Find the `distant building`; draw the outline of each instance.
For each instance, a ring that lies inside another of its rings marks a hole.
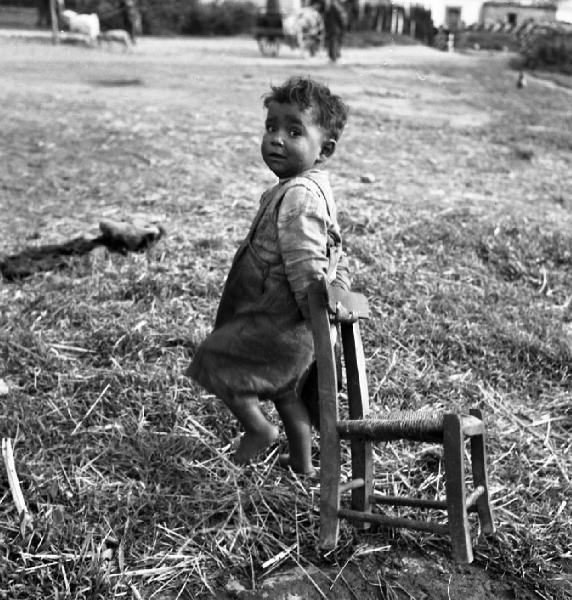
[[[503,2],[502,0],[484,1],[481,12],[479,24],[486,26],[493,25],[500,22],[515,27],[527,20],[532,19],[536,21],[556,21],[556,16],[557,6],[555,2],[545,2],[529,3],[525,4],[520,2]]]
[[[431,9],[432,17],[435,27],[443,27],[452,31],[476,24],[485,26],[499,23],[505,23],[511,25],[517,25],[528,19],[543,21],[566,20],[561,15],[572,14],[572,0],[530,0],[514,1],[492,0],[488,1],[478,0],[427,0],[422,4]]]
[[[558,7],[556,13],[556,20],[567,22],[572,24],[572,0],[562,0],[558,3]]]
[[[423,3],[431,10],[433,22],[435,27],[443,27],[448,30],[455,31],[469,25],[479,22],[480,12],[484,0],[427,0]]]

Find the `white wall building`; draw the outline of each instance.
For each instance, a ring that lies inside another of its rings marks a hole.
[[[467,26],[478,22],[481,8],[484,0],[427,0],[421,3],[431,9],[433,22],[435,27],[443,26],[444,28],[455,30],[460,28],[464,25]]]
[[[556,14],[556,19],[560,21],[564,21],[572,24],[572,0],[560,0]]]
[[[481,14],[481,8],[486,0],[421,0],[421,4],[431,9],[432,17],[435,27],[443,26],[445,28],[454,30],[463,26],[468,26],[480,22]],[[572,22],[572,0],[553,0],[553,3],[558,5],[556,16],[557,20]],[[539,4],[546,4],[546,1],[524,0],[512,0],[512,3],[517,3],[526,6],[532,7]],[[412,0],[411,5],[416,4]],[[511,3],[507,0],[507,5]]]

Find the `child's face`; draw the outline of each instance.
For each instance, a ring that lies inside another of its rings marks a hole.
[[[322,162],[332,153],[335,146],[335,140],[328,140],[324,131],[314,120],[311,108],[301,111],[295,103],[279,103],[274,101],[269,104],[265,125],[265,132],[262,140],[261,149],[263,160],[276,176],[283,178],[293,177],[309,169]]]

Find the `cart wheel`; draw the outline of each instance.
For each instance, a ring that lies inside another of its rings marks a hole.
[[[318,39],[313,39],[309,40],[307,46],[310,56],[315,56],[318,52],[321,46],[321,41],[318,37]]]
[[[258,41],[259,48],[262,55],[275,57],[279,55],[280,41],[276,38],[270,38],[260,37]]]

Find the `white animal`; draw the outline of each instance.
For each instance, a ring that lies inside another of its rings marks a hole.
[[[124,46],[125,50],[129,49],[132,45],[132,41],[130,36],[128,32],[122,29],[113,29],[102,32],[97,36],[97,40],[99,45],[105,43],[109,46],[114,43],[117,43]]]
[[[100,32],[100,24],[98,16],[94,13],[90,14],[79,14],[76,12],[68,9],[62,12],[62,20],[67,29],[72,33],[76,33],[84,35],[88,38],[90,43],[94,43],[97,39]]]

